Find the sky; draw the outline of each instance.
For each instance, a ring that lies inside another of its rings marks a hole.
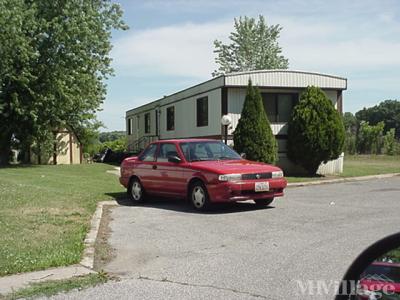
[[[193,1],[185,0],[119,0],[113,0],[121,5],[124,12],[124,19],[131,29],[124,31],[114,31],[112,38],[113,47],[111,54],[115,75],[107,81],[107,96],[98,117],[105,125],[104,131],[125,130],[125,111],[210,79],[216,67],[213,40],[218,39],[229,43],[228,35],[233,31],[233,18],[241,16],[257,17],[263,15],[269,25],[281,24],[282,29],[279,41],[284,56],[289,59],[289,69],[319,72],[348,78],[348,88],[344,93],[344,111],[356,112],[364,107],[369,107],[387,99],[400,99],[400,0],[337,0],[333,1],[313,0],[289,0],[285,1],[255,0],[240,1],[210,0]]]

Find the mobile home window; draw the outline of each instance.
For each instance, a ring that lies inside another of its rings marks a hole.
[[[291,116],[292,111],[294,106],[298,103],[298,94],[285,94],[267,93],[263,93],[262,95],[264,107],[265,111],[270,122],[288,122]]]
[[[150,113],[146,113],[145,116],[144,120],[145,122],[145,132],[146,134],[150,133]]]
[[[175,126],[175,119],[174,106],[172,106],[167,108],[167,130],[169,131],[174,130]]]
[[[264,109],[266,113],[267,117],[270,122],[277,122],[277,113],[276,94],[272,94],[266,93],[267,94],[262,94]]]
[[[208,126],[208,97],[203,97],[198,99],[197,100],[197,127]]]
[[[132,118],[128,118],[127,121],[127,131],[128,135],[132,135]]]

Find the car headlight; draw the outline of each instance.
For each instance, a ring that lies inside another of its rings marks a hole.
[[[223,175],[219,175],[218,179],[220,180],[218,181],[237,181],[241,180],[242,176],[241,174],[225,174]]]
[[[272,172],[272,178],[280,178],[284,176],[283,171],[276,171]]]
[[[360,287],[358,287],[356,292],[357,296],[361,296],[368,297],[368,299],[372,300],[379,299],[382,297],[382,293],[378,291],[375,291],[364,289]]]

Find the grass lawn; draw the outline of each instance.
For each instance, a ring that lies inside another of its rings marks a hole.
[[[83,248],[83,242],[92,215],[98,201],[113,199],[124,191],[115,175],[105,172],[113,167],[102,163],[88,165],[28,166],[19,166],[0,169],[0,276],[72,264],[80,261]],[[359,156],[345,156],[344,173],[340,175],[347,177],[400,172],[400,156]],[[299,182],[327,178],[336,178],[332,177],[288,177],[289,182]]]
[[[112,197],[123,191],[115,175],[105,172],[113,167],[102,163],[86,165],[30,166],[21,166],[4,168],[0,169],[0,276],[72,264],[80,261],[83,248],[83,240],[88,229],[91,217],[98,201],[115,199]]]
[[[288,182],[303,182],[315,180],[319,180],[336,178],[341,177],[349,177],[362,176],[382,174],[393,173],[400,173],[400,156],[374,155],[344,155],[344,168],[343,173],[337,176],[307,177],[287,177]]]
[[[24,299],[42,296],[44,297],[48,297],[62,292],[66,292],[75,289],[79,289],[79,290],[100,284],[106,282],[108,278],[105,274],[100,273],[98,274],[91,274],[83,276],[75,277],[69,279],[63,280],[58,280],[48,281],[37,283],[31,284],[29,287],[21,289],[11,294],[4,296],[3,299],[0,295],[0,300],[5,300]]]
[[[345,154],[344,161],[344,172],[340,175],[346,177],[363,176],[380,174],[393,173],[400,173],[400,156],[374,155],[364,155],[346,156]]]

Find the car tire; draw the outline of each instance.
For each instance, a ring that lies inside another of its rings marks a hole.
[[[264,199],[258,199],[254,200],[256,205],[261,207],[268,206],[273,202],[274,198],[268,198]]]
[[[204,211],[208,209],[210,205],[209,195],[208,194],[207,189],[204,184],[200,181],[196,181],[190,185],[189,198],[192,205],[196,210],[200,211]]]
[[[129,183],[128,190],[127,190],[130,201],[135,204],[143,203],[145,200],[145,191],[139,179],[137,178],[132,178]]]

